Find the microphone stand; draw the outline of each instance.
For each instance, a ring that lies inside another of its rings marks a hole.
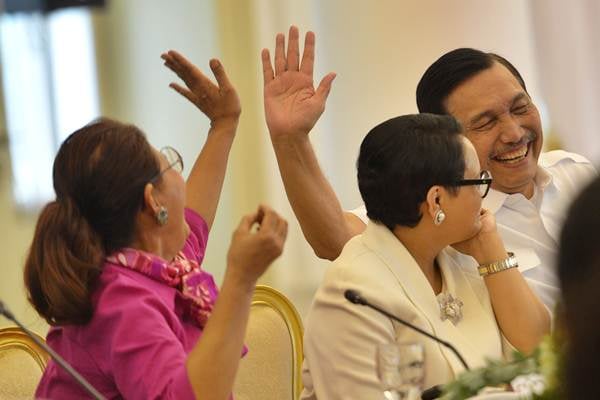
[[[377,306],[370,303],[357,292],[353,290],[346,290],[344,294],[346,298],[352,303],[366,306],[375,310],[391,319],[392,319],[404,325],[441,344],[451,350],[462,364],[466,370],[471,370],[464,359],[452,344],[437,337],[412,324],[397,317]]]
[[[450,343],[441,339],[406,321],[405,321],[381,308],[368,302],[365,298],[362,297],[360,293],[352,289],[348,289],[344,293],[345,298],[353,304],[363,305],[373,309],[393,320],[394,320],[423,335],[435,341],[451,350],[467,371],[470,369],[467,363],[455,347]],[[441,387],[442,386],[436,385],[424,391],[421,396],[422,400],[436,399],[442,394]]]
[[[16,324],[21,329],[40,347],[46,351],[57,364],[61,367],[84,389],[96,400],[106,400],[106,398],[100,393],[82,376],[58,354],[42,341],[33,333],[17,320],[11,312],[7,309],[2,301],[0,301],[0,314],[4,315],[8,319]]]

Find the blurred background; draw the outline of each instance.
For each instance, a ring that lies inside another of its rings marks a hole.
[[[304,315],[328,263],[317,259],[305,241],[286,198],[263,117],[260,49],[273,48],[275,35],[293,24],[317,34],[316,81],[329,71],[338,72],[325,112],[311,136],[322,166],[345,208],[350,209],[361,204],[355,176],[355,161],[362,138],[373,125],[396,115],[416,112],[415,88],[425,68],[446,51],[459,47],[474,47],[506,56],[520,71],[543,116],[546,148],[562,148],[583,154],[597,164],[600,159],[599,113],[600,83],[596,66],[600,65],[599,30],[600,2],[593,0],[562,1],[558,0],[304,0],[111,0],[81,1],[0,0],[0,74],[0,297],[19,319],[42,335],[49,328],[28,305],[22,279],[23,264],[41,206],[54,198],[51,179],[52,161],[61,141],[73,131],[100,115],[139,125],[155,147],[170,145],[178,149],[189,167],[205,141],[209,121],[189,103],[167,87],[174,77],[161,63],[160,53],[176,48],[207,72],[210,57],[221,58],[242,99],[243,114],[230,160],[226,181],[203,267],[222,280],[230,235],[242,216],[266,202],[289,219],[290,231],[284,254],[261,281],[284,292]],[[0,328],[9,323],[0,318]]]

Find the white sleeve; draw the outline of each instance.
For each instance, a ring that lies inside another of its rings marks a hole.
[[[304,399],[326,399],[331,400],[354,399],[376,399],[383,398],[383,392],[376,374],[375,357],[376,344],[393,342],[395,338],[393,325],[389,319],[367,307],[352,304],[344,298],[344,290],[352,287],[340,287],[347,284],[342,280],[326,278],[326,282],[321,287],[317,293],[307,320],[304,345],[305,357],[303,376],[305,383]]]

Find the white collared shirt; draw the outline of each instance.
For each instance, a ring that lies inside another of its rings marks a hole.
[[[556,266],[561,229],[571,203],[582,189],[597,175],[597,171],[591,163],[582,156],[564,151],[554,151],[540,154],[535,182],[534,194],[531,199],[527,199],[521,194],[507,194],[491,189],[482,206],[494,213],[499,231],[507,250],[514,252],[519,263],[519,269],[543,302],[552,310],[559,295],[559,287],[556,270]]]
[[[559,294],[559,288],[556,271],[556,264],[560,232],[570,204],[581,190],[597,175],[596,169],[584,156],[559,150],[541,154],[538,163],[538,171],[535,178],[536,185],[532,199],[527,199],[521,194],[508,194],[491,189],[483,202],[483,207],[494,213],[498,229],[507,250],[514,252],[519,263],[519,268],[530,285],[546,306],[553,310]],[[368,220],[365,207],[363,206],[351,211],[366,224]]]

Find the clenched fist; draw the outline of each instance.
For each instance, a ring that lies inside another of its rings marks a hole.
[[[243,217],[239,225],[233,234],[227,258],[228,272],[233,273],[240,278],[249,283],[254,283],[266,270],[273,261],[281,255],[287,234],[287,221],[281,217],[269,207],[261,205],[256,212]]]

